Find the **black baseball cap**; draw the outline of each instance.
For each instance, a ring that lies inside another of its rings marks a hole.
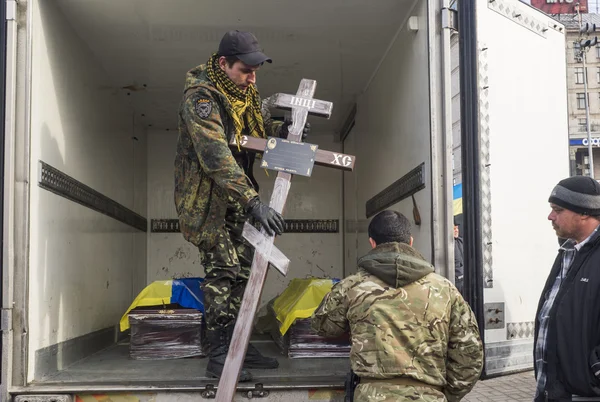
[[[259,45],[257,38],[252,33],[235,30],[233,30],[226,33],[223,37],[220,43],[218,52],[219,56],[236,56],[244,63],[251,66],[259,65],[265,62],[272,63],[272,59],[265,55]]]

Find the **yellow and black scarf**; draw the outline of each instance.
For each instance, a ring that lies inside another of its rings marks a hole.
[[[229,102],[225,105],[228,112],[234,122],[235,134],[238,145],[240,144],[242,132],[244,128],[244,121],[250,136],[262,138],[266,138],[265,135],[263,119],[261,112],[260,97],[255,85],[249,86],[245,92],[239,89],[221,68],[218,63],[218,57],[216,53],[208,60],[206,67],[208,77],[222,94],[223,93]]]

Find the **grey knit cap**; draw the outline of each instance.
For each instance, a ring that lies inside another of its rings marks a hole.
[[[595,216],[600,216],[600,184],[595,180],[586,176],[574,176],[560,181],[552,191],[548,201],[564,208],[580,214]]]

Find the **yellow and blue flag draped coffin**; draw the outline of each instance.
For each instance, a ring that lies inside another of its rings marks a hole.
[[[153,282],[140,292],[122,317],[120,323],[120,330],[125,331],[130,328],[129,317],[129,313],[134,309],[138,307],[159,306],[163,306],[171,304],[177,304],[184,308],[196,309],[204,314],[203,294],[200,286],[204,278],[185,278],[183,279],[163,280]]]
[[[324,338],[314,333],[310,327],[310,317],[320,304],[325,296],[339,280],[335,279],[314,278],[296,279],[291,280],[287,288],[277,297],[273,301],[270,308],[279,327],[271,333],[274,340],[284,354],[291,358],[343,357],[349,357],[350,348],[349,333],[337,338]]]
[[[139,360],[158,360],[205,356],[203,348],[204,330],[202,313],[195,309],[170,308],[174,305],[169,305],[165,308],[141,307],[136,308],[130,312],[129,317],[131,328],[129,350],[130,358]]]
[[[205,356],[202,345],[204,329],[203,315],[204,311],[203,296],[200,287],[203,278],[188,278],[182,279],[156,281],[147,286],[136,298],[122,318],[120,324],[121,332],[130,328],[130,357],[134,359],[151,360],[171,359],[201,356]]]

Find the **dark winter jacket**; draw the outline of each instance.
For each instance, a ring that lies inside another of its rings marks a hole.
[[[570,395],[589,396],[600,396],[600,230],[578,251],[557,295],[549,315],[546,356],[547,368],[546,395],[539,395],[535,402],[545,401],[547,395],[548,400],[571,401]],[[560,251],[551,270],[540,299],[536,315],[534,345],[536,344],[539,328],[539,313],[562,267],[562,251]]]

